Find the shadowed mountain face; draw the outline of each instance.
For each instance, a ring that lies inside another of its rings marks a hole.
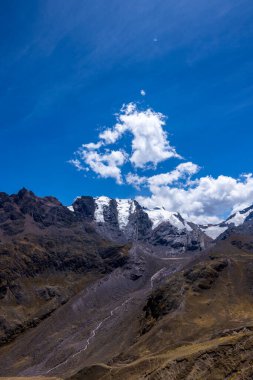
[[[5,343],[26,329],[35,326],[44,319],[92,280],[112,271],[116,267],[124,265],[127,260],[127,254],[129,247],[106,241],[97,234],[92,226],[81,221],[57,200],[52,197],[38,198],[33,193],[23,189],[17,195],[9,196],[3,193],[0,194],[0,308],[0,343]]]
[[[251,379],[253,375],[253,220],[249,214],[239,226],[229,225],[225,232],[211,245],[199,227],[187,222],[175,213],[168,213],[161,209],[145,210],[136,201],[86,197],[78,198],[69,209],[52,197],[40,198],[24,189],[15,195],[0,194],[0,376],[6,377],[15,376],[27,378],[41,376],[69,379],[176,379]]]

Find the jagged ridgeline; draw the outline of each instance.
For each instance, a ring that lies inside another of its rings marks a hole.
[[[106,197],[99,197],[95,198],[83,196],[77,198],[73,205],[68,207],[71,211],[82,219],[93,223],[98,233],[106,238],[122,242],[131,241],[142,241],[157,246],[164,246],[170,254],[175,253],[182,253],[186,251],[202,251],[207,245],[210,240],[198,226],[183,219],[179,213],[170,212],[162,208],[148,209],[141,207],[137,201],[126,199],[113,199]]]
[[[134,200],[84,196],[78,197],[71,206],[66,207],[52,196],[42,198],[25,189],[15,194],[0,193],[0,376],[8,378],[39,376],[69,379],[210,379],[251,379],[253,375],[253,308],[253,206],[234,214],[221,224],[199,226],[186,220],[177,212],[170,212],[162,208],[146,209]]]

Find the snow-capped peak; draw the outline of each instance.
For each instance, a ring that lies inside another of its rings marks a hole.
[[[134,213],[136,208],[135,203],[135,201],[128,199],[115,199],[116,203],[118,217],[118,221],[119,227],[121,230],[125,228],[128,224],[130,215]],[[96,207],[94,217],[97,223],[98,222],[103,223],[105,222],[104,217],[104,212],[105,208],[109,207],[110,202],[112,199],[108,197],[104,196],[102,196],[94,198]]]
[[[119,227],[120,229],[124,229],[127,225],[128,224],[130,215],[134,213],[136,208],[135,202],[133,200],[127,199],[116,199],[117,204],[118,218]]]
[[[223,222],[219,224],[215,225],[213,225],[201,226],[202,231],[207,235],[212,238],[215,239],[220,235],[227,230],[230,225],[238,226],[242,224],[243,224],[246,219],[253,211],[253,206],[251,206],[241,211],[239,211],[233,214]]]
[[[152,229],[156,228],[159,225],[164,222],[169,222],[174,226],[180,230],[185,229],[189,231],[193,230],[192,229],[190,225],[177,213],[172,212],[164,209],[165,208],[159,208],[157,207],[153,209],[147,209],[145,208],[144,210],[148,215],[152,223]]]
[[[185,229],[191,232],[192,228],[189,223],[184,220],[180,215],[180,214],[166,210],[163,208],[157,208],[151,209],[143,209],[147,214],[152,223],[152,229],[154,229],[159,225],[164,222],[169,222],[178,229],[181,230]],[[118,224],[120,229],[124,230],[128,224],[130,216],[135,212],[136,208],[136,202],[131,199],[120,199],[115,199],[116,203],[118,218]],[[94,198],[96,208],[94,217],[96,222],[103,223],[105,222],[104,217],[104,212],[105,208],[109,207],[110,202],[111,198],[104,196]]]
[[[228,218],[225,222],[225,223],[230,224],[235,224],[233,225],[238,226],[242,224],[243,224],[248,215],[253,212],[253,207],[252,207],[239,211],[234,214]]]
[[[94,217],[97,222],[105,222],[104,217],[104,208],[109,206],[110,200],[112,200],[108,197],[104,196],[99,196],[101,197],[96,197],[94,198],[96,207]]]

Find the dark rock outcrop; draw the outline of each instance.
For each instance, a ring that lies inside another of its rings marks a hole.
[[[47,197],[41,198],[26,189],[21,189],[17,194],[8,196],[4,193],[0,193],[0,293],[2,321],[0,328],[0,342],[8,341],[37,321],[36,324],[47,316],[79,290],[86,276],[99,276],[125,264],[128,258],[128,246],[107,241],[101,237],[89,223],[92,212],[92,207],[93,198],[77,201],[75,206],[78,211],[73,212],[63,205],[54,197]]]
[[[76,214],[82,219],[90,221],[94,220],[95,207],[95,201],[93,197],[89,196],[81,196],[83,197],[78,197],[73,204],[73,208]]]

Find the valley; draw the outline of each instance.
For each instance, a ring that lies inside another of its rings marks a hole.
[[[253,325],[253,229],[252,216],[249,212],[240,225],[230,225],[214,242],[197,226],[173,214],[169,220],[163,220],[154,228],[145,210],[129,201],[120,204],[121,211],[124,207],[124,217],[118,222],[117,203],[109,200],[105,206],[98,208],[91,197],[79,197],[71,210],[52,198],[40,198],[25,189],[16,195],[2,195],[0,199],[1,235],[0,263],[1,267],[1,323],[0,374],[2,378],[54,378],[74,380],[88,379],[173,379],[250,379],[252,375]]]

